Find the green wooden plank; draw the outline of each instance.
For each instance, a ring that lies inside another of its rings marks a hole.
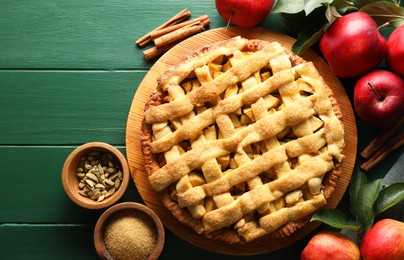
[[[2,0],[0,4],[0,52],[1,68],[145,68],[149,67],[149,63],[144,60],[142,50],[135,46],[135,40],[164,22],[184,8],[189,7],[193,17],[208,13],[213,18],[216,26],[225,24],[213,9],[214,2],[190,1],[150,1],[146,2],[139,0],[132,1],[120,0],[90,0],[86,1],[78,0],[40,0],[33,2],[29,0],[14,1],[10,0]]]
[[[66,259],[99,259],[94,247],[92,238],[94,227],[93,225],[14,225],[4,224],[0,226],[0,259],[39,259],[43,260]]]
[[[192,12],[192,18],[207,14],[212,22],[210,28],[225,27],[226,23],[220,16],[215,7],[214,1],[148,1],[146,5],[142,0],[127,1],[123,0],[57,0],[38,0],[34,2],[29,0],[1,0],[0,5],[0,68],[111,68],[129,68],[146,69],[153,63],[145,61],[143,54],[143,49],[136,47],[134,41],[166,21],[181,10],[187,8]],[[272,15],[261,26],[280,31],[288,32],[277,14]]]
[[[68,155],[76,148],[75,146],[57,147],[50,146],[46,147],[36,147],[32,146],[24,147],[0,146],[0,156],[2,164],[0,187],[1,192],[0,199],[0,223],[66,223],[70,224],[77,223],[95,223],[104,210],[90,210],[82,208],[73,203],[65,193],[63,187],[61,179],[61,173],[64,162]],[[129,201],[142,202],[140,195],[138,194],[133,181],[130,181],[128,189],[121,201]],[[124,153],[126,148],[118,146],[118,147]]]
[[[146,72],[130,71],[0,71],[0,84],[1,88],[0,103],[0,144],[77,144],[92,141],[102,140],[114,144],[124,144],[125,129],[128,113],[136,90]]]

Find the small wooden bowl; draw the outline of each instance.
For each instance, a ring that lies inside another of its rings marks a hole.
[[[65,191],[72,201],[83,208],[92,209],[100,209],[108,207],[114,204],[122,197],[126,190],[130,179],[130,173],[127,160],[119,150],[113,146],[102,142],[90,142],[78,147],[67,157],[62,170],[62,182]],[[82,157],[92,151],[103,152],[109,152],[116,158],[120,165],[121,171],[124,174],[120,185],[113,195],[99,202],[79,194],[79,179],[76,175],[76,170]]]
[[[113,206],[106,210],[100,217],[97,222],[95,226],[94,233],[94,245],[98,254],[102,260],[103,259],[113,260],[113,258],[109,252],[105,244],[104,233],[108,223],[116,213],[121,213],[127,211],[139,211],[150,217],[155,227],[156,235],[156,244],[153,250],[150,254],[146,259],[153,260],[158,259],[163,249],[165,241],[165,233],[163,225],[157,214],[145,205],[133,202],[124,202]]]

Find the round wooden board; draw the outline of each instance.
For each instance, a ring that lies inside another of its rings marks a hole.
[[[141,124],[143,117],[144,106],[151,93],[157,86],[157,77],[171,66],[177,64],[185,55],[193,53],[196,49],[212,43],[240,35],[248,39],[260,39],[270,41],[277,41],[289,50],[296,40],[288,36],[262,28],[246,29],[231,27],[226,30],[225,28],[212,29],[194,36],[178,44],[162,56],[151,68],[139,86],[132,103],[128,117],[126,133],[126,151],[131,173],[137,188],[146,205],[156,212],[165,226],[167,228],[181,238],[198,247],[214,252],[232,255],[253,255],[271,252],[285,247],[303,238],[319,226],[318,222],[309,223],[289,237],[283,239],[269,240],[264,238],[243,245],[235,244],[228,244],[199,235],[190,228],[182,224],[174,218],[161,202],[157,193],[150,186],[144,168],[140,144]],[[336,190],[328,201],[328,206],[334,208],[338,205],[348,186],[355,162],[357,149],[357,135],[356,124],[352,107],[349,99],[342,85],[335,75],[330,72],[326,63],[318,54],[311,50],[302,57],[308,61],[312,61],[334,93],[342,111],[345,134],[346,149],[345,153],[346,157],[342,164],[342,175],[338,183]]]

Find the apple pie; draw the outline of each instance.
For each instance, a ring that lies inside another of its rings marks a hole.
[[[313,64],[292,53],[278,43],[259,40],[249,40],[239,36],[200,48],[157,78],[158,87],[151,95],[146,105],[142,127],[141,143],[146,173],[152,188],[159,192],[163,203],[180,222],[211,239],[219,239],[228,243],[246,243],[266,236],[283,237],[289,236],[308,222],[313,213],[326,205],[337,184],[341,172],[344,144],[344,133],[341,113],[332,92]]]

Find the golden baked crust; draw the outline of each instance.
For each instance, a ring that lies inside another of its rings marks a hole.
[[[331,91],[312,64],[289,52],[276,42],[271,43],[259,40],[250,40],[236,37],[200,49],[158,77],[158,87],[146,104],[141,140],[146,172],[152,187],[161,194],[163,203],[179,221],[191,227],[197,232],[213,239],[219,239],[229,243],[239,243],[256,240],[264,236],[288,236],[307,223],[314,212],[327,204],[326,200],[333,192],[341,172],[339,165],[343,158],[344,134],[338,105]]]

